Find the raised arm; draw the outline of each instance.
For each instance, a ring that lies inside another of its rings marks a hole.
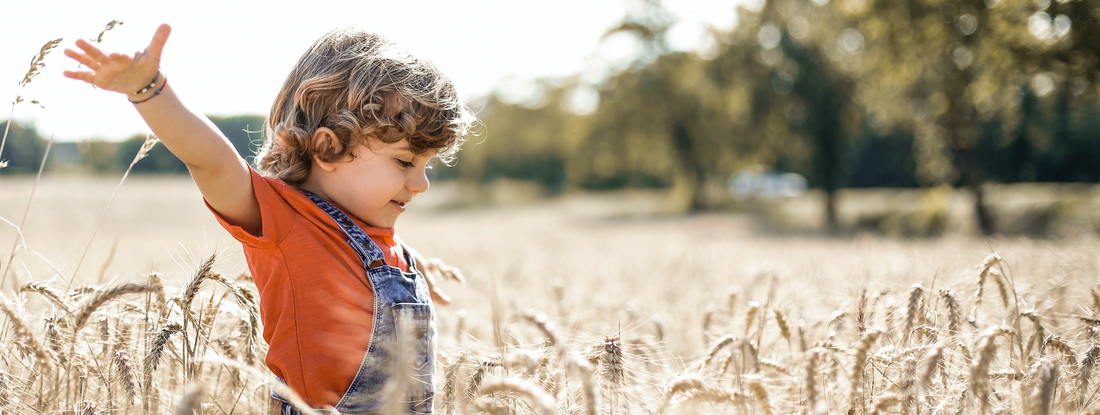
[[[241,158],[228,140],[206,117],[187,108],[167,83],[166,76],[159,71],[160,57],[171,30],[165,23],[157,29],[150,44],[144,51],[129,55],[117,53],[108,54],[83,39],[77,40],[76,45],[80,50],[66,49],[64,53],[85,66],[89,70],[65,71],[64,76],[87,82],[99,88],[125,94],[152,130],[170,151],[185,163],[207,203],[228,221],[255,235],[261,233],[261,219],[259,206],[254,194],[247,162]]]

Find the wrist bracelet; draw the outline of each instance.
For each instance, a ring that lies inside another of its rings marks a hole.
[[[152,81],[146,86],[142,89],[132,95],[139,95],[144,93],[155,87],[158,80],[160,76],[160,73],[159,68],[158,70]]]
[[[168,77],[164,76],[164,82],[161,87],[155,90],[153,95],[143,100],[137,101],[130,100],[129,102],[133,104],[140,104],[148,101],[152,99],[161,93],[163,89],[167,86],[167,78]]]

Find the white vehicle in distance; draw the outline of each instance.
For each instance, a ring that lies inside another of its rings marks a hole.
[[[796,196],[806,191],[808,183],[804,177],[795,173],[787,173],[776,171],[767,166],[751,166],[730,176],[728,187],[731,195],[736,198],[761,197],[769,198],[788,197]]]

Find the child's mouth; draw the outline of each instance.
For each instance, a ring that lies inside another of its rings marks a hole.
[[[392,203],[396,206],[398,210],[403,212],[406,208],[406,202],[402,202],[393,200],[391,200],[391,204]]]

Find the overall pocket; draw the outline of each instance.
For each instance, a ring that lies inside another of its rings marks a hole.
[[[434,392],[435,350],[435,332],[431,304],[399,303],[392,305],[397,338],[394,343],[397,348],[390,357],[404,360],[408,363],[409,379],[413,381],[408,384],[408,397],[414,413],[430,413]]]
[[[403,356],[411,365],[411,369],[416,373],[430,375],[434,368],[430,368],[435,359],[434,354],[435,334],[433,324],[432,306],[428,304],[412,303],[399,303],[393,305],[394,320],[397,338],[395,343],[403,348],[397,354],[410,353]]]

